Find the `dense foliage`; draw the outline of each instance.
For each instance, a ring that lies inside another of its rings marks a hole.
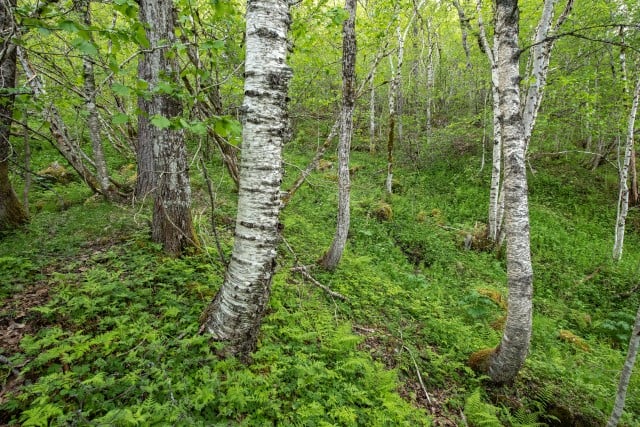
[[[534,278],[534,320],[531,353],[515,384],[497,388],[472,369],[471,354],[499,343],[507,295],[504,251],[485,239],[491,169],[491,95],[487,57],[478,47],[475,3],[461,1],[470,23],[466,59],[457,11],[447,2],[427,2],[408,31],[402,80],[393,195],[385,193],[388,82],[391,74],[388,56],[396,55],[396,29],[408,26],[412,2],[368,2],[360,7],[356,25],[358,41],[358,95],[351,165],[351,227],[344,258],[332,274],[314,266],[331,242],[335,226],[336,192],[336,154],[331,150],[281,213],[282,237],[269,307],[251,365],[221,357],[222,348],[199,329],[203,311],[220,287],[231,251],[237,193],[214,143],[220,138],[234,147],[240,144],[243,48],[243,5],[228,1],[176,1],[178,42],[173,51],[180,65],[180,81],[165,81],[157,91],[181,98],[184,114],[177,118],[153,117],[154,126],[185,130],[190,157],[194,224],[202,249],[174,259],[150,241],[151,205],[147,199],[108,204],[82,184],[54,147],[47,126],[51,105],[57,108],[76,145],[91,154],[81,73],[83,54],[95,61],[104,148],[111,176],[124,194],[135,186],[136,97],[150,96],[145,83],[136,78],[136,57],[147,44],[134,1],[93,4],[93,25],[83,26],[74,2],[19,2],[14,15],[21,33],[14,38],[45,82],[46,92],[36,98],[20,69],[11,139],[11,180],[18,195],[27,187],[30,224],[0,236],[0,424],[19,425],[472,425],[603,425],[610,412],[639,299],[640,212],[637,199],[628,214],[624,256],[619,263],[611,260],[618,188],[618,155],[629,108],[628,91],[636,74],[637,28],[618,25],[638,22],[638,5],[631,1],[577,2],[552,55],[548,86],[527,157]],[[294,6],[291,33],[291,140],[285,145],[285,190],[323,144],[339,110],[342,5],[321,0]],[[640,378],[635,370],[621,425],[640,424]],[[540,12],[540,2],[522,1],[521,46],[528,47]],[[301,267],[347,300],[334,297],[290,268]],[[370,102],[374,102],[374,141],[370,141]],[[374,92],[359,86],[371,72]],[[620,51],[626,51],[627,73],[621,72]],[[529,52],[524,49],[521,64],[525,76]],[[490,22],[490,2],[484,2],[485,22]]]

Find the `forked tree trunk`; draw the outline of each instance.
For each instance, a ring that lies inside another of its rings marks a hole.
[[[622,415],[625,403],[627,390],[637,355],[640,344],[640,309],[639,307],[635,320],[634,326],[631,335],[627,355],[621,374],[619,384],[613,409],[609,421],[608,419],[607,427],[616,427]]]
[[[531,263],[528,202],[526,173],[524,128],[520,106],[519,83],[519,49],[518,45],[519,15],[517,0],[496,0],[496,43],[495,48],[498,73],[499,108],[505,154],[505,174],[504,178],[505,206],[505,226],[507,246],[506,258],[508,287],[509,291],[507,317],[502,339],[489,361],[488,374],[495,383],[512,382],[524,363],[529,349],[532,325],[533,272]]]
[[[245,93],[243,110],[245,111],[237,213],[234,248],[222,287],[207,309],[204,322],[207,330],[217,340],[227,342],[226,352],[248,361],[249,355],[256,347],[259,328],[268,302],[279,237],[280,186],[282,178],[282,148],[288,127],[287,108],[287,96],[288,86],[292,73],[286,64],[287,52],[287,33],[290,25],[289,2],[285,0],[249,0],[247,4],[246,23]]]
[[[640,78],[638,78],[635,88],[633,98],[631,109],[628,120],[627,136],[623,161],[620,166],[619,177],[619,195],[617,207],[617,214],[615,236],[613,251],[613,259],[618,262],[622,256],[626,221],[629,205],[629,188],[628,184],[630,163],[634,146],[634,138],[635,120],[637,112],[640,95]]]
[[[13,48],[3,56],[0,65],[0,90],[5,93],[0,96],[0,231],[10,230],[26,222],[27,216],[11,184],[9,177],[9,158],[11,154],[10,132],[13,114],[14,95],[6,94],[11,89],[15,87],[16,73],[16,52]],[[16,6],[16,1],[0,1],[0,36],[9,47],[14,22],[12,9]]]
[[[321,264],[326,270],[334,270],[340,261],[345,247],[350,224],[350,189],[349,158],[353,127],[353,113],[355,102],[355,68],[357,48],[355,30],[356,0],[345,0],[345,10],[350,14],[343,24],[342,89],[343,93],[342,100],[340,134],[338,149],[338,210],[336,231],[331,246],[323,258]]]
[[[180,255],[188,247],[198,246],[190,212],[191,200],[187,153],[182,130],[172,128],[165,123],[160,127],[148,122],[150,126],[143,131],[147,134],[139,134],[138,148],[152,149],[153,159],[153,173],[155,177],[154,203],[152,227],[152,238],[154,242],[161,243],[166,252],[173,255]],[[148,90],[152,93],[150,100],[143,103],[147,109],[147,115],[150,119],[159,118],[170,120],[181,114],[181,102],[171,94],[153,93],[164,78],[173,83],[179,81],[177,64],[172,56],[171,49],[175,38],[174,33],[173,2],[169,0],[140,0],[140,20],[147,25],[147,38],[151,48],[144,53],[142,72],[150,72],[139,77],[147,80],[149,86]],[[149,136],[151,140],[141,139]]]

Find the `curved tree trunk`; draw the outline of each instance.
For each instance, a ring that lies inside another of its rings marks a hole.
[[[234,248],[222,287],[207,309],[203,325],[215,339],[227,342],[227,353],[248,361],[249,355],[256,347],[259,328],[268,302],[279,237],[280,186],[283,172],[282,163],[282,148],[288,127],[287,110],[287,91],[292,72],[286,64],[287,52],[287,33],[290,25],[289,4],[286,0],[249,0],[247,4],[246,25],[245,95],[243,110],[245,111],[238,202]]]
[[[170,128],[168,121],[180,115],[182,109],[180,101],[170,94],[154,93],[162,79],[178,82],[178,67],[171,54],[171,48],[175,39],[174,30],[173,4],[171,0],[141,0],[140,5],[140,18],[147,26],[147,38],[151,48],[145,52],[139,71],[145,72],[140,77],[148,82],[149,86],[148,90],[152,93],[150,100],[143,102],[148,118],[159,120],[156,124],[143,121],[143,126],[147,126],[143,133],[139,133],[138,152],[147,154],[150,147],[153,157],[153,173],[155,182],[152,233],[153,241],[162,244],[165,251],[173,255],[180,255],[187,247],[198,246],[190,212],[191,200],[187,153],[182,130]]]
[[[11,52],[7,50],[0,64],[0,90],[5,93],[0,95],[0,231],[13,229],[27,221],[27,216],[18,199],[9,179],[9,158],[11,154],[10,137],[10,132],[13,114],[14,96],[5,92],[15,87],[16,71],[16,52],[13,48]],[[14,23],[12,10],[16,5],[15,0],[0,2],[0,36],[8,45]]]
[[[343,80],[342,89],[343,93],[342,100],[340,135],[338,150],[338,210],[336,231],[330,248],[322,260],[322,266],[328,270],[335,270],[342,256],[345,247],[350,224],[350,189],[349,158],[353,127],[353,113],[355,102],[355,68],[357,47],[355,30],[356,0],[346,0],[345,9],[349,14],[349,18],[343,22],[343,49],[342,68]]]
[[[524,126],[521,113],[519,87],[519,57],[518,38],[519,16],[517,0],[497,0],[496,5],[496,60],[498,71],[499,110],[505,154],[504,192],[505,196],[505,226],[507,245],[506,263],[509,294],[508,301],[507,317],[502,340],[490,359],[488,371],[492,381],[499,383],[511,382],[524,364],[529,348],[532,325],[533,274],[530,251],[529,219],[525,156]]]

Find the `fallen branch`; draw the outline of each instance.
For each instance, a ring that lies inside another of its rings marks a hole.
[[[411,351],[408,347],[403,345],[403,347],[409,354],[411,358],[415,368],[418,378],[420,384],[428,402],[430,406],[433,406],[433,404],[428,393],[423,381],[419,368],[415,359]]]
[[[308,271],[307,266],[295,266],[297,267],[292,267],[290,271],[294,273],[298,273],[315,286],[320,288],[331,296],[339,299],[344,301],[348,301],[347,297],[333,290],[317,281]]]

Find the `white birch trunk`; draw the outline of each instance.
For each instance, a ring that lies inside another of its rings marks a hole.
[[[82,55],[84,84],[84,91],[88,116],[87,120],[93,151],[93,160],[95,164],[97,178],[103,197],[108,200],[114,200],[116,197],[110,183],[107,166],[102,145],[99,118],[96,102],[96,90],[94,70],[92,59],[87,55]],[[87,27],[91,27],[91,16],[90,1],[86,0],[82,6],[83,19],[84,23]],[[89,40],[93,41],[91,35]]]
[[[531,262],[527,187],[525,157],[525,143],[520,105],[519,84],[519,49],[518,44],[519,16],[517,0],[496,0],[496,42],[495,49],[498,74],[499,108],[505,154],[504,192],[505,196],[505,225],[507,245],[506,261],[509,294],[508,299],[507,318],[501,342],[490,359],[488,373],[492,380],[497,383],[512,382],[524,363],[529,349],[532,326],[533,271]]]
[[[375,121],[375,78],[374,80],[376,68],[375,65],[372,71],[372,78],[370,84],[370,106],[369,117],[369,133],[370,139],[369,150],[370,154],[375,154],[376,150],[375,130],[376,126]]]
[[[613,409],[609,421],[608,419],[607,427],[616,427],[622,415],[625,403],[627,390],[635,362],[640,344],[640,308],[639,308],[636,316],[634,325],[630,339],[627,355],[621,374],[619,384]]]
[[[479,35],[480,41],[491,66],[491,83],[493,110],[493,138],[492,161],[492,169],[489,200],[488,225],[488,237],[492,242],[497,242],[500,234],[501,212],[500,206],[502,183],[502,145],[501,124],[499,118],[499,113],[498,72],[496,60],[496,54],[490,45],[487,38],[481,9],[482,1],[478,0],[476,6],[478,19]]]
[[[635,120],[637,112],[640,94],[640,77],[636,84],[631,109],[628,120],[627,136],[623,161],[619,173],[619,195],[617,207],[617,214],[615,236],[613,251],[613,259],[618,262],[622,257],[626,218],[628,213],[629,199],[629,193],[628,180],[630,163],[634,146],[634,136]]]
[[[282,148],[288,125],[287,114],[287,92],[292,70],[286,65],[287,51],[287,32],[290,24],[289,3],[285,0],[249,0],[247,4],[246,23],[246,41],[244,117],[243,138],[238,201],[234,248],[222,287],[208,308],[205,320],[205,327],[214,338],[228,343],[227,352],[248,360],[248,356],[256,347],[258,332],[268,301],[279,238],[278,221],[281,203],[280,186],[282,178]]]
[[[322,263],[323,267],[328,270],[335,270],[342,256],[345,247],[350,224],[350,187],[349,158],[353,127],[353,113],[355,102],[355,67],[357,50],[355,28],[356,6],[356,0],[346,0],[345,9],[349,14],[349,18],[343,22],[343,51],[342,68],[343,80],[342,89],[343,93],[342,100],[340,135],[338,150],[338,210],[336,231],[330,248],[323,258]]]

